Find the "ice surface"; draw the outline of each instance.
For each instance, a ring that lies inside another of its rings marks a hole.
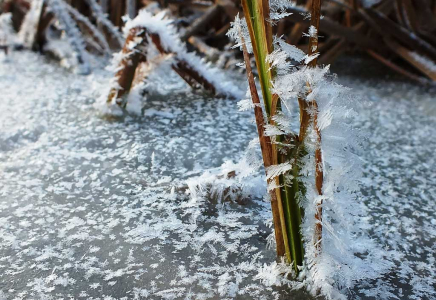
[[[160,96],[153,92],[147,98],[144,116],[107,119],[98,117],[93,105],[111,76],[110,72],[98,71],[88,76],[74,75],[32,53],[15,53],[7,62],[0,62],[0,275],[0,299],[55,299],[59,298],[102,299],[311,299],[304,291],[290,291],[286,284],[295,285],[278,276],[282,266],[274,263],[275,251],[267,248],[271,217],[269,204],[261,199],[251,199],[244,205],[228,202],[194,201],[186,195],[185,180],[203,174],[205,170],[216,168],[227,160],[237,161],[256,134],[251,111],[238,112],[237,101],[208,99],[185,90]],[[435,299],[435,266],[436,220],[434,211],[436,190],[435,160],[436,144],[436,105],[431,92],[406,83],[343,77],[346,86],[351,86],[362,99],[360,116],[353,122],[367,134],[363,147],[364,173],[361,195],[368,213],[371,237],[390,252],[396,268],[384,278],[371,282],[362,282],[351,292],[348,299]]]

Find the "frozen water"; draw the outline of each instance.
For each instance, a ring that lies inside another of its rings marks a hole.
[[[275,258],[274,250],[267,249],[270,213],[269,204],[260,199],[252,199],[243,205],[234,203],[194,202],[185,194],[185,180],[219,166],[226,160],[238,160],[249,142],[257,136],[251,111],[238,112],[237,101],[208,99],[188,92],[148,96],[143,117],[100,118],[93,106],[98,94],[109,81],[110,74],[102,71],[85,77],[71,74],[33,53],[14,53],[9,62],[0,62],[0,265],[0,299],[47,299],[64,298],[89,299],[312,299],[304,291],[290,291],[271,266]],[[361,196],[368,210],[371,236],[384,247],[394,251],[389,259],[398,266],[380,281],[362,283],[348,295],[350,299],[435,299],[435,264],[436,218],[434,213],[436,189],[435,161],[436,143],[436,105],[433,92],[407,83],[381,78],[369,79],[358,77],[342,76],[345,85],[353,87],[363,100],[361,114],[355,122],[367,135],[362,158],[365,162]]]

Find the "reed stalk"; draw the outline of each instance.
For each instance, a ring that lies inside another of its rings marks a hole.
[[[323,177],[323,166],[321,147],[321,133],[318,127],[318,106],[316,100],[312,100],[309,105],[311,106],[314,113],[313,120],[314,129],[316,133],[315,165],[315,184],[318,195],[322,195]],[[311,10],[311,25],[316,29],[316,34],[310,37],[308,55],[315,55],[318,51],[318,35],[321,11],[321,0],[313,0]],[[318,254],[321,250],[322,232],[322,198],[318,204],[317,202],[315,215],[316,223],[314,242]],[[309,63],[309,67],[315,68],[317,64],[317,58],[315,58]],[[308,83],[309,93],[311,89]]]
[[[122,51],[123,56],[119,63],[119,69],[115,76],[117,84],[112,87],[107,98],[107,103],[117,103],[120,107],[125,108],[127,103],[126,98],[131,89],[137,67],[142,61],[146,61],[145,51],[143,51],[148,43],[147,36],[146,38],[147,32],[145,28],[137,27],[131,29],[126,39],[126,41]],[[137,43],[135,47],[132,49],[131,45],[136,39],[141,39],[141,42]]]
[[[293,264],[294,270],[298,273],[298,266],[302,265],[304,256],[303,243],[300,230],[301,226],[301,209],[298,202],[298,196],[302,189],[298,181],[300,156],[301,150],[289,151],[291,149],[301,149],[300,144],[297,137],[276,136],[275,142],[270,140],[266,142],[271,144],[263,148],[262,138],[264,126],[268,123],[274,125],[273,117],[281,110],[280,98],[271,91],[274,76],[274,72],[267,60],[267,56],[273,51],[272,34],[272,29],[269,21],[269,0],[242,0],[242,4],[257,66],[267,120],[266,122],[261,118],[256,117],[263,158],[265,167],[287,162],[291,159],[294,163],[291,171],[293,178],[290,182],[286,182],[286,175],[281,175],[271,180],[268,185],[274,183],[277,187],[270,193],[278,255],[282,256],[284,254],[288,262]],[[248,77],[253,101],[259,99],[252,78]],[[247,73],[251,71],[247,57],[246,49],[243,50],[247,69]],[[291,152],[287,156],[280,153],[284,151]],[[282,145],[290,144],[287,150]]]
[[[270,137],[264,135],[265,126],[264,116],[256,86],[250,63],[249,56],[242,34],[240,34],[243,50],[244,60],[246,67],[246,72],[253,104],[259,139],[265,169],[272,165],[272,145]],[[277,202],[282,200],[277,198],[277,194],[275,189],[269,191],[271,202],[272,213],[274,222],[274,228],[276,243],[277,256],[284,256],[286,251],[282,231],[282,215]],[[273,180],[269,180],[268,185],[273,183]]]

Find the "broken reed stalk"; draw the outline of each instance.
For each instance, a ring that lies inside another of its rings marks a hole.
[[[107,100],[108,103],[116,103],[125,109],[127,102],[125,98],[131,89],[136,69],[141,61],[146,61],[145,52],[142,48],[146,47],[148,42],[146,36],[147,31],[143,28],[137,27],[131,29],[122,50],[123,57],[119,63],[119,69],[115,75],[117,83],[117,86],[113,86],[110,91]],[[131,48],[131,43],[136,43],[135,47]],[[141,40],[137,41],[139,37]]]
[[[18,32],[24,20],[26,15],[31,7],[31,3],[30,3],[25,0],[17,0],[13,1],[3,1],[3,4],[1,8],[4,14],[8,12],[12,13],[12,23],[14,30]]]
[[[267,119],[267,123],[257,116],[256,111],[261,111],[261,107],[255,103],[255,112],[259,135],[261,142],[263,158],[267,173],[269,167],[287,162],[289,158],[278,153],[289,150],[280,145],[287,144],[292,148],[291,143],[295,143],[295,136],[288,140],[283,136],[276,136],[276,140],[264,139],[264,127],[268,124],[275,125],[274,117],[281,109],[280,98],[271,91],[274,72],[267,60],[267,56],[273,51],[272,32],[271,24],[266,20],[269,20],[269,0],[241,0],[257,66]],[[285,182],[285,174],[269,179],[268,186],[275,185],[271,197],[271,204],[273,213],[277,252],[279,256],[285,255],[288,262],[293,264],[295,272],[299,272],[298,266],[302,265],[304,253],[303,248],[303,243],[300,231],[301,226],[301,210],[298,201],[299,192],[302,187],[298,187],[298,177],[299,151],[292,151],[291,155],[296,155],[293,164],[292,172],[295,177],[290,184]],[[249,83],[253,101],[259,98],[253,84]],[[246,54],[244,54],[248,73],[250,69]],[[249,74],[249,82],[252,80]],[[264,145],[269,142],[269,146]]]
[[[423,77],[418,76],[410,72],[391,61],[379,54],[371,50],[367,50],[368,54],[390,68],[401,74],[406,77],[419,83],[425,85],[430,85],[433,83],[432,82]]]

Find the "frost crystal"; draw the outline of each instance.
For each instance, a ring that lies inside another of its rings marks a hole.
[[[249,33],[248,31],[247,24],[245,19],[240,19],[239,14],[240,13],[238,13],[235,18],[234,22],[231,22],[231,27],[227,34],[230,38],[236,42],[233,48],[239,48],[242,52],[242,45],[245,43],[248,53],[252,53],[253,51]],[[244,41],[241,40],[241,35],[243,36],[242,37]]]

